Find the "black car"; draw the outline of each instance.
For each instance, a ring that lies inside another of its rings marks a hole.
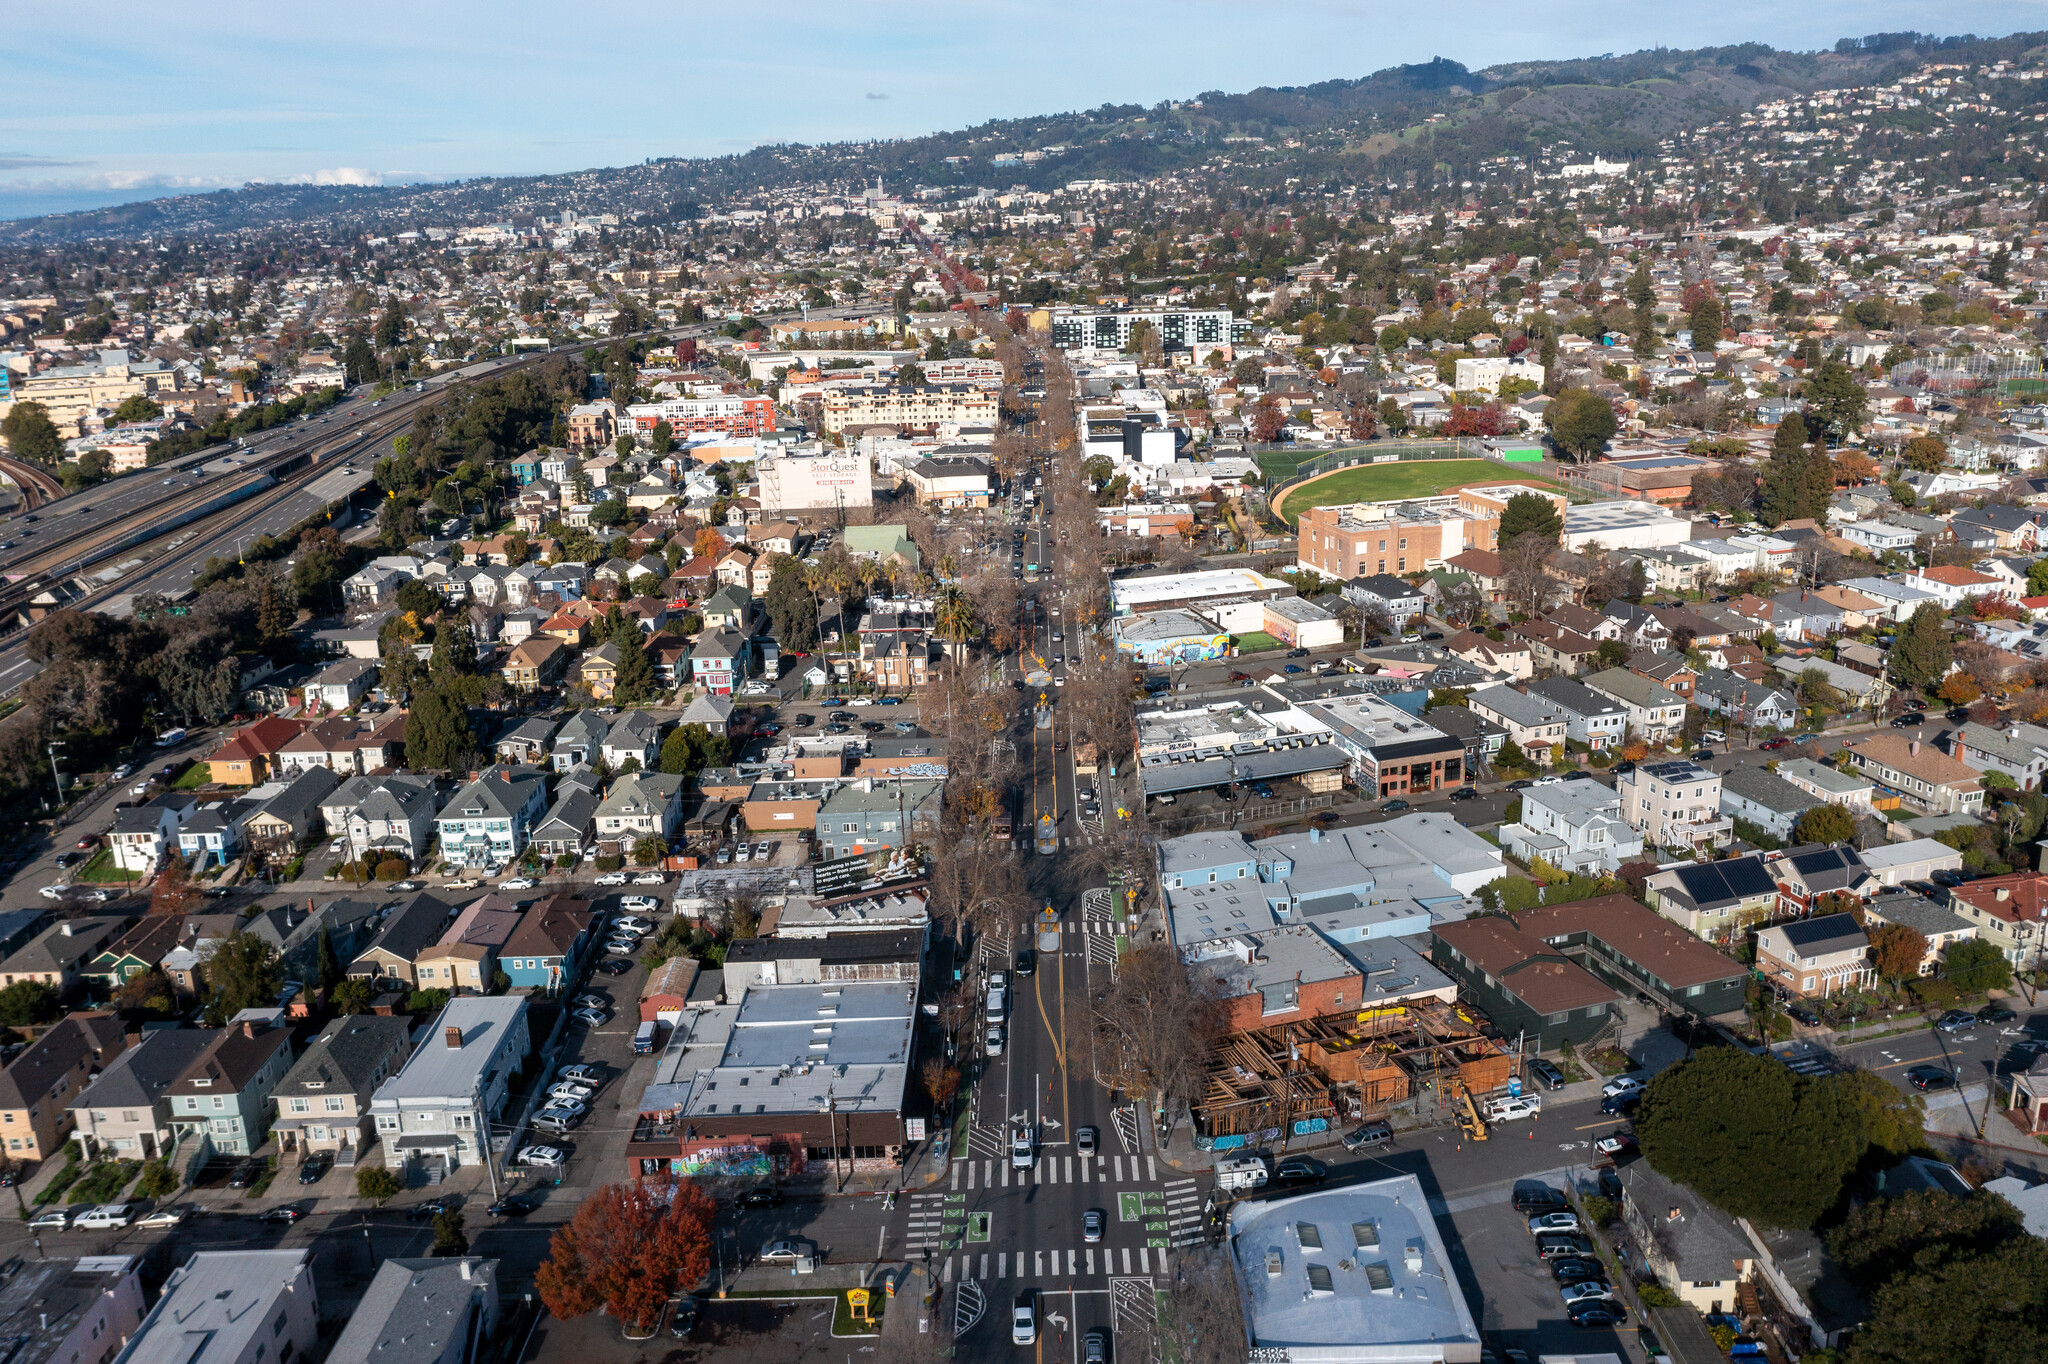
[[[1914,712],[1895,717],[1889,724],[1894,728],[1913,728],[1924,724],[1926,717],[1924,713]]]
[[[1018,950],[1013,963],[1014,973],[1018,976],[1029,976],[1035,974],[1036,950],[1028,947]]]
[[[531,1199],[517,1195],[508,1195],[487,1206],[487,1213],[493,1217],[512,1216],[524,1216],[532,1212],[536,1205]]]
[[[688,1337],[694,1329],[698,1316],[698,1301],[692,1296],[686,1296],[674,1303],[670,1324],[670,1333],[673,1338],[682,1339]]]
[[[615,975],[623,974],[631,970],[633,962],[618,958],[609,958],[598,964],[596,969],[610,975]]]
[[[1560,1283],[1582,1282],[1605,1279],[1605,1267],[1597,1258],[1576,1256],[1561,1256],[1549,1262],[1555,1280]]]
[[[1535,782],[1531,779],[1518,779],[1507,784],[1506,790],[1511,791],[1525,791],[1534,788]]]
[[[1537,1059],[1529,1061],[1528,1071],[1547,1088],[1554,1090],[1562,1088],[1566,1083],[1566,1078],[1559,1068],[1547,1060]]]
[[[1327,1176],[1327,1167],[1319,1160],[1309,1157],[1294,1157],[1282,1161],[1276,1166],[1273,1182],[1280,1187],[1320,1184]]]
[[[1539,1185],[1524,1185],[1515,1188],[1512,1195],[1512,1205],[1516,1212],[1525,1215],[1533,1215],[1566,1209],[1568,1205],[1563,1195],[1553,1188]]]
[[[799,713],[794,718],[793,723],[798,726],[807,726],[815,723],[815,716],[805,713]]]
[[[1945,716],[1951,723],[1960,724],[1966,722],[1970,717],[1968,706],[1956,705],[1945,712]]]
[[[250,1186],[267,1171],[268,1163],[264,1158],[250,1157],[239,1162],[229,1176],[228,1186],[232,1188],[246,1188]]]
[[[1586,1328],[1619,1325],[1627,1320],[1626,1310],[1618,1303],[1607,1300],[1595,1300],[1571,1305],[1567,1309],[1567,1316],[1573,1325]]]
[[[783,1191],[779,1187],[763,1185],[751,1188],[740,1194],[736,1200],[740,1207],[780,1207],[784,1201]]]
[[[407,1209],[407,1217],[411,1220],[422,1220],[455,1210],[457,1204],[451,1199],[431,1199]]]
[[[265,1211],[259,1219],[264,1222],[277,1222],[289,1225],[294,1223],[305,1215],[303,1210],[289,1206],[282,1206]]]
[[[1307,648],[1298,647],[1288,651],[1284,656],[1288,658],[1297,658],[1309,656],[1310,652]]]
[[[1933,1065],[1919,1065],[1907,1069],[1906,1077],[1915,1089],[1922,1092],[1952,1088],[1955,1084],[1955,1078],[1949,1071]]]
[[[1451,792],[1448,799],[1452,801],[1466,801],[1476,799],[1480,793],[1473,787],[1458,787]]]
[[[1695,752],[1692,756],[1693,761],[1701,763],[1707,762],[1715,756],[1712,750],[1703,748]]]
[[[2013,1020],[2018,1016],[2014,1010],[2004,1005],[1992,1004],[1980,1009],[1977,1014],[1980,1021],[1987,1023],[2005,1023]]]
[[[1791,1005],[1786,1008],[1785,1012],[1796,1021],[1806,1026],[1812,1027],[1821,1025],[1822,1021],[1818,1015],[1806,1007],[1797,1005]]]
[[[1632,1116],[1641,1103],[1641,1091],[1627,1093],[1611,1096],[1603,1100],[1600,1108],[1601,1114],[1628,1116]]]
[[[326,1174],[333,1164],[333,1156],[326,1152],[318,1152],[308,1157],[300,1167],[299,1182],[303,1185],[315,1184]]]

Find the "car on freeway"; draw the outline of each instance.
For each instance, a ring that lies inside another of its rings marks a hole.
[[[1559,1210],[1544,1213],[1531,1217],[1527,1225],[1531,1234],[1539,1235],[1546,1233],[1565,1232],[1576,1233],[1581,1229],[1577,1213],[1566,1210]]]
[[[785,1197],[784,1192],[778,1187],[771,1185],[759,1185],[743,1191],[735,1201],[741,1207],[778,1207],[783,1204]]]
[[[1406,811],[1412,808],[1410,802],[1397,798],[1384,801],[1381,807],[1382,812],[1387,813]]]
[[[1098,1130],[1092,1125],[1077,1128],[1076,1138],[1077,1152],[1084,1157],[1096,1155],[1099,1149]]]
[[[524,1216],[530,1214],[537,1206],[533,1200],[520,1195],[507,1195],[490,1204],[486,1210],[488,1215],[495,1217],[512,1216]]]
[[[1645,1088],[1643,1082],[1636,1077],[1624,1075],[1615,1077],[1604,1084],[1602,1090],[1603,1096],[1610,1097],[1640,1092]]]
[[[761,1263],[793,1263],[798,1260],[815,1257],[815,1247],[812,1243],[799,1238],[778,1238],[764,1243],[757,1258]]]
[[[559,1148],[545,1145],[537,1145],[523,1148],[515,1159],[515,1163],[526,1166],[552,1168],[558,1168],[565,1163],[566,1153]]]
[[[602,874],[594,879],[594,884],[600,886],[623,886],[629,881],[628,875],[622,871],[617,871]]]
[[[574,1011],[572,1016],[592,1026],[602,1026],[610,1021],[611,1015],[604,1010],[593,1008],[582,1008]]]
[[[528,889],[537,887],[539,883],[537,879],[528,877],[517,877],[501,882],[501,889]]]
[[[1948,1089],[1955,1086],[1955,1078],[1948,1070],[1932,1065],[1917,1065],[1906,1070],[1906,1077],[1916,1090],[1923,1092]]]
[[[1636,1141],[1631,1133],[1624,1131],[1616,1131],[1594,1141],[1594,1148],[1598,1153],[1613,1158],[1634,1150],[1636,1146]]]
[[[297,1182],[303,1185],[310,1185],[316,1183],[325,1176],[334,1163],[334,1157],[330,1152],[320,1151],[308,1156],[301,1164]]]

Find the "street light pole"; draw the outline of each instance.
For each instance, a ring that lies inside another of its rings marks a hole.
[[[61,806],[63,801],[61,777],[57,764],[57,750],[66,745],[61,741],[53,741],[48,744],[47,750],[50,758],[56,800],[56,804]]]

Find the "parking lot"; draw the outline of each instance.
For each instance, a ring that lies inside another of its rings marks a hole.
[[[1450,1200],[1448,1212],[1438,1218],[1448,1251],[1479,1326],[1497,1353],[1512,1347],[1528,1352],[1529,1356],[1616,1353],[1627,1359],[1641,1359],[1633,1319],[1623,1327],[1578,1328],[1567,1319],[1560,1290],[1549,1268],[1538,1256],[1535,1239],[1527,1229],[1528,1217],[1511,1206],[1511,1188],[1501,1187]],[[1561,1179],[1520,1181],[1524,1187],[1543,1183],[1562,1190]]]

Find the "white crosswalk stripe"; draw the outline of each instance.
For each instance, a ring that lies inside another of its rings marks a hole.
[[[964,1253],[941,1257],[936,1267],[941,1282],[949,1283],[954,1280],[987,1282],[991,1279],[1083,1279],[1116,1274],[1120,1254],[1124,1273],[1132,1272],[1132,1250],[1103,1248],[1099,1257],[1095,1246],[1015,1252],[1014,1262],[1010,1253]],[[1166,1272],[1168,1266],[1167,1251],[1157,1247],[1138,1248],[1136,1262],[1138,1273]]]

